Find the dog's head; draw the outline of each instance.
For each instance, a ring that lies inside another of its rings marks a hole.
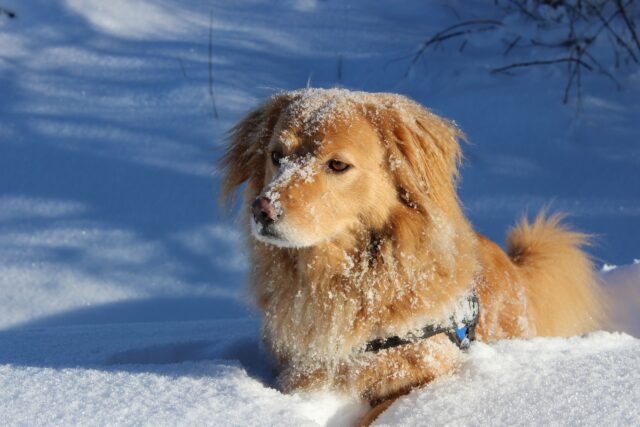
[[[326,240],[346,238],[357,230],[379,229],[389,222],[395,211],[409,209],[428,216],[431,209],[446,211],[458,208],[455,184],[460,153],[458,138],[462,135],[455,126],[401,95],[361,93],[338,89],[308,89],[275,95],[240,121],[232,131],[229,147],[221,162],[224,172],[223,194],[228,195],[246,181],[245,200],[250,213],[253,234],[258,240],[281,247],[301,247],[312,246]]]

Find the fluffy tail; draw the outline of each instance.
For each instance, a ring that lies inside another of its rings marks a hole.
[[[558,214],[547,217],[544,211],[537,216],[533,223],[529,223],[525,218],[509,232],[507,240],[508,253],[513,262],[518,268],[528,298],[528,310],[538,336],[567,336],[588,332],[599,328],[604,320],[604,297],[601,291],[597,274],[588,255],[580,249],[588,244],[589,236],[568,229],[560,223],[564,215]]]

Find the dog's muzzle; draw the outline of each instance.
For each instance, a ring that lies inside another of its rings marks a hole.
[[[279,216],[277,211],[275,207],[267,197],[259,196],[253,203],[251,208],[254,219],[256,223],[261,225],[263,229],[267,229],[271,225],[276,222]]]

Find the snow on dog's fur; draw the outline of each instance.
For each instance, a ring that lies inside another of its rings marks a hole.
[[[465,217],[456,193],[461,133],[455,126],[401,95],[373,94],[336,89],[309,89],[277,94],[246,116],[233,130],[222,164],[225,174],[223,194],[230,195],[243,183],[252,263],[251,290],[264,314],[264,338],[279,366],[279,382],[285,390],[328,388],[352,393],[380,403],[453,370],[461,359],[461,350],[442,334],[418,342],[374,352],[363,352],[368,340],[414,332],[429,324],[436,325],[448,321],[456,303],[475,288],[480,300],[481,316],[476,332],[478,340],[577,334],[596,328],[601,315],[600,298],[595,275],[588,257],[579,249],[586,237],[560,226],[558,217],[540,215],[532,225],[524,221],[510,233],[508,255],[492,242],[475,233]]]

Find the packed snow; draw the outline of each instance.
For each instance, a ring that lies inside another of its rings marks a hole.
[[[603,425],[630,425],[639,423],[640,301],[640,215],[640,71],[637,66],[623,67],[617,74],[620,90],[600,75],[584,74],[582,100],[561,104],[567,74],[562,66],[524,69],[509,75],[488,73],[490,65],[508,63],[501,49],[489,49],[505,31],[526,36],[538,31],[512,16],[504,30],[472,39],[464,51],[455,42],[431,50],[410,69],[411,58],[425,39],[459,20],[455,8],[463,8],[467,18],[487,18],[484,2],[453,3],[288,0],[280,2],[253,0],[247,2],[154,0],[127,1],[71,0],[1,0],[0,7],[16,12],[16,19],[0,15],[0,425],[350,425],[367,406],[333,394],[287,395],[275,390],[269,361],[260,345],[258,316],[244,301],[244,285],[248,266],[236,214],[216,205],[220,179],[213,166],[231,125],[273,92],[314,86],[403,93],[455,122],[467,135],[460,193],[467,214],[478,231],[499,242],[518,216],[547,205],[570,213],[569,223],[596,236],[590,249],[602,271],[614,315],[609,331],[578,337],[473,344],[460,371],[402,397],[379,418],[378,425]],[[514,49],[518,59],[527,60],[527,51]]]

